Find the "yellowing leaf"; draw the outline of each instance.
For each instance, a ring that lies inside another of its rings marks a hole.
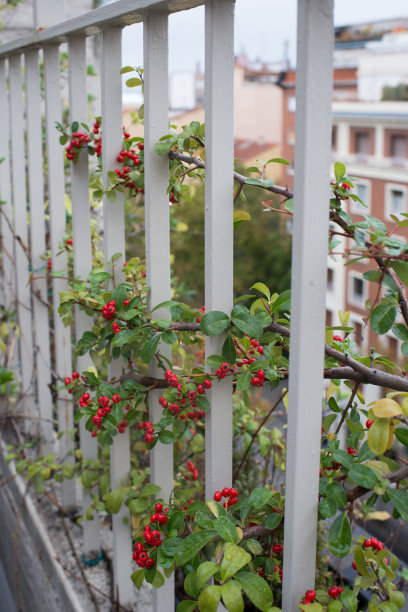
[[[333,334],[332,330],[328,329],[325,332],[325,344],[331,345],[330,344],[332,343],[333,339]]]
[[[393,424],[390,424],[389,431],[389,433],[387,445],[387,450],[391,448],[393,444],[394,440],[394,430],[395,428]]]
[[[408,416],[408,397],[404,397],[403,401],[402,399],[401,407],[402,413],[406,416]]]
[[[69,194],[65,194],[65,207],[67,212],[71,215],[72,215],[72,203],[71,198],[67,195]]]
[[[371,450],[377,454],[383,454],[387,449],[389,437],[389,431],[390,423],[388,419],[384,418],[377,418],[371,426],[368,432],[367,437],[368,443]]]
[[[343,326],[347,326],[349,321],[349,317],[350,313],[347,311],[343,313],[342,311],[338,311],[338,315],[340,323]]]
[[[251,220],[251,216],[250,215],[247,211],[241,210],[237,210],[235,211],[234,212],[233,219],[234,223],[240,221],[246,221]]]
[[[289,394],[287,393],[285,393],[282,400],[284,405],[286,409],[287,410],[288,410],[288,406]],[[284,392],[286,391],[285,387],[283,390],[282,388],[282,392]]]
[[[402,412],[400,405],[394,400],[389,398],[382,398],[374,403],[372,410],[375,416],[381,418],[391,418],[395,416],[400,415]]]
[[[391,514],[389,512],[385,511],[374,511],[365,515],[365,519],[370,520],[386,521],[387,520],[391,518]]]

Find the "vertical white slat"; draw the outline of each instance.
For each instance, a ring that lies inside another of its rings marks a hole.
[[[33,346],[31,308],[31,289],[29,283],[29,257],[27,215],[27,204],[24,132],[24,115],[21,54],[15,54],[9,58],[10,112],[11,146],[12,194],[14,220],[14,232],[17,239],[15,250],[15,262],[17,273],[16,287],[18,320],[20,331],[20,366],[22,389],[22,410],[29,415],[33,413],[32,405],[33,393]],[[30,423],[28,419],[25,425],[28,431],[37,431],[37,424]]]
[[[35,30],[42,29],[56,24],[63,21],[65,18],[65,0],[33,0],[33,24]]]
[[[30,242],[32,275],[40,278],[32,281],[34,351],[36,370],[37,396],[39,416],[44,419],[49,419],[40,422],[41,435],[46,441],[42,452],[49,453],[53,451],[53,427],[51,422],[53,405],[50,389],[51,375],[50,336],[48,307],[44,304],[48,302],[46,275],[46,262],[41,258],[46,252],[43,163],[41,102],[39,60],[38,50],[34,49],[26,52],[25,59],[26,107],[27,121],[27,152],[30,222]]]
[[[61,122],[62,109],[60,87],[59,46],[52,44],[44,47],[44,70],[46,117],[46,132],[48,179],[48,198],[49,202],[52,268],[54,272],[62,270],[66,279],[68,258],[65,249],[57,258],[66,230],[65,193],[63,158],[63,149],[59,142],[59,133],[55,126],[55,122]],[[53,307],[54,341],[56,372],[62,380],[58,380],[59,386],[64,379],[72,374],[70,327],[65,327],[58,312],[59,300],[59,292],[68,289],[68,282],[63,278],[53,278],[52,286],[53,292]],[[74,427],[73,420],[73,406],[71,396],[62,388],[58,393],[57,407],[59,432],[73,431]],[[62,484],[62,503],[68,510],[76,506],[75,480],[65,480]],[[70,435],[65,434],[60,438],[59,447],[59,457],[74,462],[73,450],[74,445]]]
[[[82,279],[87,279],[92,266],[92,252],[91,245],[88,158],[87,150],[80,153],[77,163],[71,163],[72,230],[74,263],[74,277]],[[82,36],[69,39],[69,94],[70,122],[77,121],[79,125],[79,131],[84,131],[81,123],[87,124],[88,116],[87,107],[86,38]],[[95,517],[92,521],[82,521],[84,544],[84,555],[88,560],[95,559],[100,552],[99,526],[98,521]],[[98,459],[98,447],[96,439],[91,437],[90,432],[86,430],[82,419],[80,426],[80,440],[83,459]],[[75,332],[76,342],[80,339],[85,331],[92,330],[92,319],[76,307],[75,314]],[[91,357],[87,354],[76,358],[76,368],[81,372],[93,365]],[[83,492],[83,510],[84,514],[92,500],[90,495]]]
[[[329,167],[331,154],[332,57],[333,51],[333,0],[298,0],[298,34],[296,92],[295,200],[293,234],[291,339],[286,484],[286,498],[283,585],[283,610],[295,612],[298,603],[307,589],[313,588],[315,577],[316,539],[323,380],[327,248],[329,213]]]
[[[154,151],[154,145],[168,129],[168,13],[152,12],[146,14],[143,24],[145,82],[144,86],[145,130],[145,222],[146,248],[146,275],[147,285],[151,288],[149,298],[149,308],[170,299],[170,239],[168,183],[168,157],[158,156]],[[150,453],[150,461],[152,482],[161,487],[160,495],[165,500],[169,500],[173,485],[174,476],[173,459],[173,445],[165,445],[158,443]],[[153,592],[154,610],[174,609],[174,580],[172,576],[161,588]],[[162,409],[158,401],[162,392],[152,390],[149,394],[149,419],[153,422],[159,421],[162,416]],[[163,372],[155,361],[149,365],[149,375],[162,378]],[[171,361],[171,347],[167,345],[160,345],[159,350],[162,355]],[[161,309],[155,312],[155,318],[165,318],[169,316],[167,310]]]
[[[205,231],[205,311],[219,310],[229,314],[233,304],[233,110],[234,28],[234,0],[219,2],[215,0],[206,0],[205,7],[205,110],[206,132]],[[232,377],[228,377],[214,383],[209,396],[211,410],[206,416],[206,499],[212,499],[214,492],[232,484]],[[206,338],[206,358],[212,354],[221,354],[225,334],[211,338]]]
[[[122,96],[122,81],[120,73],[121,63],[121,28],[113,26],[102,30],[101,82],[102,87],[101,102],[102,112],[103,158],[102,174],[105,188],[108,180],[107,173],[117,166],[116,158],[123,145]],[[133,602],[134,589],[130,577],[132,572],[131,557],[131,533],[130,526],[123,523],[124,517],[128,517],[127,506],[122,506],[120,512],[112,516],[114,556],[114,593],[122,605],[129,605]],[[104,252],[107,269],[111,270],[108,264],[115,253],[125,253],[125,233],[123,195],[118,193],[117,200],[112,203],[104,196]],[[125,433],[115,438],[111,450],[111,488],[120,487],[120,482],[128,477],[130,469],[129,429]],[[124,280],[123,269],[123,256],[115,261],[114,268],[116,284]],[[122,360],[116,360],[109,368],[110,376],[119,376],[122,371]]]
[[[9,148],[10,128],[7,72],[6,59],[0,59],[0,133],[3,135],[0,139],[0,159],[3,158],[3,162],[0,165],[0,200],[4,202],[1,209],[3,213],[0,224],[2,240],[1,248],[3,281],[3,304],[7,309],[11,308],[14,300],[15,288],[14,242],[11,229],[6,221],[12,222],[10,152]]]

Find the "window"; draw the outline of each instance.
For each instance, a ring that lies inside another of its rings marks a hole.
[[[353,338],[354,342],[358,345],[361,345],[363,340],[363,327],[361,323],[355,321],[351,324],[354,326]]]
[[[366,282],[362,279],[361,274],[353,271],[354,272],[349,273],[348,290],[348,301],[352,304],[360,307],[364,307],[366,297]]]
[[[335,274],[333,269],[328,268],[327,273],[327,290],[329,291],[333,291],[334,285],[334,276]]]
[[[362,180],[360,179],[354,183],[354,193],[364,202],[365,206],[358,201],[355,201],[351,199],[349,201],[349,209],[351,213],[358,214],[368,214],[370,211],[370,199],[371,185],[370,181]]]
[[[387,184],[386,187],[385,199],[386,205],[386,211],[388,216],[393,215],[399,215],[403,213],[407,212],[407,188],[405,185],[393,184]]]
[[[295,112],[296,108],[296,97],[294,96],[289,96],[287,102],[287,110],[290,112]]]
[[[391,138],[391,155],[392,163],[398,165],[404,164],[407,157],[407,139],[405,135],[393,135]]]
[[[333,324],[333,317],[331,311],[327,310],[326,311],[326,315],[325,319],[326,319],[325,323],[327,327],[331,327]]]
[[[370,153],[370,138],[368,132],[355,132],[355,151],[358,156],[363,157],[367,157]]]

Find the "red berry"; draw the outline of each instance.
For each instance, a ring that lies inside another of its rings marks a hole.
[[[198,384],[200,385],[197,385],[197,393],[200,394],[204,394],[205,392],[205,388],[202,384]]]
[[[150,434],[152,433],[146,433],[144,437],[145,441],[149,444],[152,443],[153,439],[152,435]]]
[[[313,602],[316,597],[316,593],[314,590],[310,590],[305,593],[305,600],[308,602]]]
[[[203,382],[203,384],[206,389],[210,389],[212,385],[211,381],[209,379],[205,379]]]
[[[220,370],[225,373],[230,371],[230,367],[229,363],[225,362],[223,362],[222,364],[221,362]]]
[[[122,397],[118,394],[116,394],[112,396],[112,400],[115,404],[116,403],[120,402],[121,398]]]
[[[366,423],[366,428],[369,429],[370,429],[371,425],[372,426],[374,422],[373,420],[367,420]]]
[[[357,571],[357,567],[355,561],[353,561],[352,564],[352,568]]]
[[[228,488],[224,488],[222,491],[222,497],[228,497],[230,494],[230,489]]]
[[[140,142],[138,144],[139,151],[140,149],[141,151],[144,150],[144,143]]]
[[[161,512],[163,508],[162,503],[158,502],[155,506],[155,511],[157,512]]]
[[[66,376],[68,377],[65,377],[64,384],[65,382],[65,386],[67,386],[72,382],[70,377]]]
[[[272,551],[277,554],[281,554],[283,551],[283,546],[280,544],[274,544],[272,547]]]
[[[154,567],[155,563],[154,559],[150,558],[149,557],[146,561],[146,568],[150,569]]]
[[[221,492],[220,491],[216,491],[214,494],[214,500],[217,502],[221,501],[221,500],[223,496]]]
[[[72,379],[77,380],[75,379],[79,379],[80,375],[78,372],[73,372],[72,377]]]

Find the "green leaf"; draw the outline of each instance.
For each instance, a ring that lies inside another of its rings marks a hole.
[[[268,287],[263,283],[262,282],[258,282],[254,284],[250,289],[255,289],[261,293],[267,298],[268,302],[270,301],[270,291]]]
[[[370,574],[366,566],[365,561],[364,554],[361,548],[357,548],[354,553],[354,560],[356,564],[357,570],[362,575],[367,577],[371,575]]]
[[[172,330],[168,331],[166,331],[161,334],[161,338],[164,343],[171,345],[176,343],[177,341],[177,334]]]
[[[200,328],[203,333],[207,336],[215,336],[227,330],[230,326],[230,320],[228,316],[224,313],[220,311],[211,311],[203,316],[200,323]]]
[[[164,444],[170,444],[174,443],[175,439],[174,433],[168,430],[163,430],[159,432],[158,437],[160,442]]]
[[[235,364],[236,362],[236,351],[233,339],[230,335],[228,335],[225,340],[223,344],[222,351],[222,357],[231,365]]]
[[[145,573],[145,569],[143,568],[137,571],[136,571],[131,574],[131,578],[132,582],[133,582],[139,591],[144,581]]]
[[[182,601],[178,604],[176,612],[194,612],[197,606],[198,602],[196,601],[190,601],[184,600],[186,601]]]
[[[141,360],[145,363],[150,363],[152,360],[157,350],[158,345],[160,340],[160,335],[156,335],[144,344],[141,354]]]
[[[220,570],[219,564],[215,562],[204,562],[198,567],[195,573],[195,585],[199,591],[202,589],[206,582]]]
[[[282,292],[272,305],[272,310],[273,312],[278,311],[286,311],[290,310],[291,298],[291,290],[287,290],[283,292]]]
[[[251,561],[252,558],[250,554],[241,547],[231,542],[226,542],[224,549],[224,554],[221,565],[221,580],[225,582],[227,580]]]
[[[399,442],[401,442],[403,445],[408,446],[408,429],[402,428],[397,428],[394,433]]]
[[[339,181],[345,176],[346,172],[346,168],[344,164],[340,162],[336,162],[334,165],[334,170],[336,181]]]
[[[370,319],[371,323],[372,330],[376,333],[381,335],[385,333],[390,330],[394,323],[397,311],[395,306],[391,304],[380,304],[372,311]]]
[[[347,501],[347,496],[345,491],[340,484],[336,482],[331,482],[327,487],[325,493],[327,497],[335,500],[337,506],[342,507],[346,505]]]
[[[385,235],[387,232],[387,228],[383,222],[376,218],[370,215],[364,215],[365,219],[370,222],[371,225],[375,231],[377,233]]]
[[[263,612],[267,612],[273,603],[273,597],[272,592],[267,582],[257,574],[244,571],[240,571],[235,575],[235,579],[240,583],[242,588],[248,597],[256,607]]]
[[[387,493],[391,501],[396,509],[405,520],[408,521],[408,493],[401,489],[388,488]]]
[[[264,523],[267,528],[272,530],[277,528],[281,522],[283,518],[282,514],[276,513],[272,513],[267,516]]]
[[[219,602],[221,598],[221,586],[215,585],[209,585],[200,595],[198,601],[198,605],[200,612],[216,612],[218,607]]]
[[[273,496],[273,492],[264,488],[255,488],[251,493],[249,499],[250,504],[255,508],[259,509],[269,502]]]
[[[114,514],[118,513],[121,507],[123,501],[125,497],[129,491],[129,487],[120,487],[115,489],[106,495],[104,499],[108,512]]]
[[[218,534],[224,541],[237,543],[238,538],[235,526],[233,522],[227,517],[219,517],[214,522],[214,527]]]
[[[178,547],[183,540],[183,539],[178,537],[174,537],[174,538],[165,539],[160,548],[160,549],[164,554],[170,557],[174,557],[175,554]]]
[[[204,530],[206,531],[197,532],[190,535],[181,541],[176,550],[175,559],[177,565],[183,565],[192,558],[209,542],[217,535],[217,532]]]
[[[408,329],[404,324],[400,323],[398,323],[392,327],[392,331],[397,338],[403,341],[408,341]]]
[[[349,472],[349,477],[358,485],[368,489],[373,489],[376,484],[378,483],[378,479],[374,471],[367,466],[359,464],[354,464]]]
[[[140,496],[145,497],[158,494],[161,490],[161,487],[153,483],[149,483],[143,487],[140,493]]]
[[[87,353],[92,346],[98,342],[98,339],[96,335],[89,331],[86,331],[82,336],[78,342],[76,346],[76,354],[81,356]]]
[[[226,607],[229,612],[244,612],[244,601],[241,593],[241,589],[240,584],[233,580],[230,580],[223,585],[222,586],[222,598],[224,603]]]
[[[257,338],[261,336],[263,332],[263,327],[259,320],[255,317],[245,312],[235,312],[232,316],[232,322],[239,330],[248,335],[252,337]]]
[[[257,556],[261,555],[263,550],[262,546],[259,541],[253,538],[250,538],[245,540],[245,544],[249,552],[256,556]]]
[[[337,600],[335,600],[330,602],[327,608],[327,612],[342,612],[343,608],[343,604],[339,601]]]
[[[251,373],[247,371],[248,372],[243,372],[238,376],[237,381],[237,390],[240,391],[244,391],[249,388],[251,383],[252,377]]]
[[[141,79],[137,78],[131,78],[126,80],[126,86],[129,87],[134,87],[142,85],[142,83]]]
[[[408,262],[404,261],[393,261],[390,265],[390,267],[394,269],[398,276],[403,282],[404,284],[408,286]]]
[[[272,158],[266,162],[266,164],[273,163],[278,163],[286,165],[290,165],[290,161],[286,160],[288,159],[280,158]]]
[[[357,598],[352,591],[345,591],[340,595],[340,600],[343,604],[348,612],[356,612],[357,610],[358,602]]]
[[[348,554],[352,541],[352,534],[350,524],[346,512],[344,512],[338,516],[332,524],[328,536],[328,542],[330,551],[336,556],[341,558],[346,556]]]

